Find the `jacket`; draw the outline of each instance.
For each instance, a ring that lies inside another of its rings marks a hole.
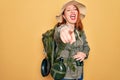
[[[64,78],[67,79],[77,79],[81,77],[83,73],[83,65],[79,66],[78,67],[76,61],[71,57],[74,55],[78,52],[83,52],[87,55],[85,59],[87,59],[89,54],[90,48],[86,39],[86,36],[84,31],[79,31],[76,29],[74,30],[76,41],[72,44],[67,43],[69,44],[65,44],[61,41],[60,36],[60,31],[61,27],[63,27],[66,25],[64,24],[58,27],[56,27],[54,35],[54,38],[56,42],[57,46],[57,49],[58,51],[61,45],[65,45],[65,46],[62,50],[58,55],[58,59],[59,57],[63,57],[65,66],[66,66],[67,70],[66,74]]]

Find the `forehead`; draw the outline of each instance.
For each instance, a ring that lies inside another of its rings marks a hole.
[[[68,7],[67,5],[65,9],[76,8],[78,8],[74,5],[68,5]]]

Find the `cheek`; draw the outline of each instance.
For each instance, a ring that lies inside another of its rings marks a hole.
[[[78,12],[75,12],[77,18],[78,15]]]
[[[64,16],[66,18],[64,19],[69,19],[70,17],[70,13],[68,12],[66,12]]]

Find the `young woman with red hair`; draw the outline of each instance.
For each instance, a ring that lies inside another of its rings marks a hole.
[[[86,9],[85,5],[82,4],[74,0],[68,2],[62,7],[60,15],[56,16],[56,17],[58,21],[57,27],[56,27],[55,31],[54,38],[58,46],[57,45],[58,50],[60,48],[59,45],[64,44],[65,44],[65,48],[59,53],[59,57],[57,58],[63,58],[63,63],[64,63],[66,68],[66,72],[64,78],[60,80],[83,80],[83,64],[84,58],[85,60],[88,56],[90,50],[87,40],[86,42],[86,37],[85,33],[83,29],[82,21],[81,20],[85,17],[85,13]],[[80,62],[80,66],[79,64]],[[57,80],[56,78],[55,80]]]

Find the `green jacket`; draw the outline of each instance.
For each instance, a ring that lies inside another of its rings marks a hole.
[[[66,74],[64,78],[69,79],[75,79],[80,78],[80,77],[83,73],[83,65],[81,66],[77,66],[75,60],[73,60],[72,56],[76,54],[78,52],[83,52],[87,55],[85,59],[88,58],[89,53],[90,49],[88,43],[86,39],[86,36],[84,31],[78,31],[76,28],[74,31],[76,39],[76,40],[77,41],[72,44],[65,44],[61,41],[60,36],[60,31],[61,27],[64,27],[64,25],[60,25],[62,26],[56,27],[54,35],[54,38],[56,42],[57,46],[57,51],[59,52],[59,49],[63,49],[62,50],[61,52],[57,54],[58,59],[59,57],[63,57],[64,59],[64,63],[67,69],[67,70]],[[73,68],[72,66],[73,64]]]

